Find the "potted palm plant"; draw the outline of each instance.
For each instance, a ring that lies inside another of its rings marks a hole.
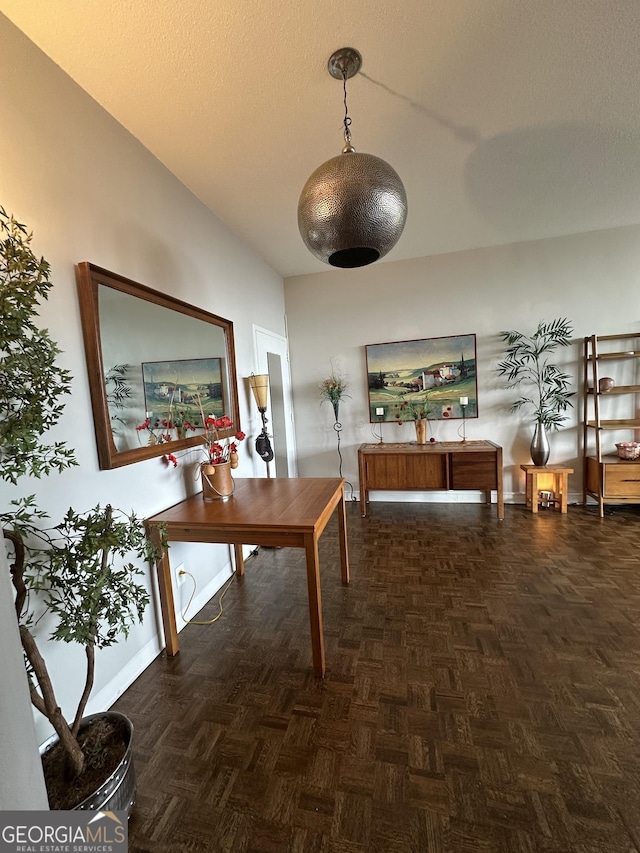
[[[88,767],[101,763],[94,760],[108,752],[103,735],[106,726],[88,718],[88,727],[82,717],[92,688],[96,650],[113,644],[143,612],[149,600],[145,587],[139,581],[140,568],[123,560],[133,552],[138,559],[150,560],[155,556],[136,517],[99,505],[86,514],[69,509],[63,521],[54,527],[44,527],[47,515],[36,507],[35,495],[13,501],[0,512],[0,524],[13,547],[12,573],[16,592],[16,606],[32,704],[48,718],[56,733],[58,761],[64,789],[74,788],[88,777]],[[77,464],[72,450],[63,442],[47,443],[46,432],[59,421],[64,409],[63,397],[71,390],[71,374],[57,365],[58,348],[47,332],[35,324],[40,300],[47,299],[52,286],[49,263],[36,257],[31,248],[32,235],[0,205],[0,376],[0,480],[16,485],[26,476],[39,477]],[[36,640],[36,609],[48,611],[57,619],[51,638],[84,645],[86,661],[85,685],[72,720],[66,721],[56,699],[50,675]],[[106,725],[127,748],[130,743],[130,722],[124,720]],[[69,800],[56,800],[50,785],[51,774],[44,768],[51,808],[69,808],[78,804]],[[127,801],[114,799],[111,809],[127,809],[132,798],[130,781],[117,790]],[[101,768],[90,785],[100,790],[113,774]],[[82,807],[100,807],[102,800],[85,799]]]
[[[500,333],[503,341],[507,346],[505,359],[498,363],[498,374],[507,377],[507,389],[524,385],[528,390],[512,404],[511,410],[516,411],[528,406],[533,412],[535,426],[531,446],[531,457],[534,465],[544,467],[549,459],[550,448],[547,433],[549,429],[557,430],[568,417],[567,411],[572,405],[571,398],[576,393],[570,390],[571,377],[548,359],[560,347],[566,347],[571,343],[572,327],[566,317],[547,322],[541,321],[531,336],[517,331],[504,331]]]

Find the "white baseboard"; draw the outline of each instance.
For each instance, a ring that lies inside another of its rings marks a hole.
[[[423,503],[470,504],[485,503],[485,493],[473,491],[436,491],[432,492],[404,491],[372,491],[369,494],[369,502]],[[520,505],[526,502],[525,494],[520,492],[504,492],[503,499],[505,504]],[[568,505],[583,504],[583,499],[582,493],[568,493]],[[492,503],[496,504],[496,494],[495,489],[492,494]],[[354,495],[359,503],[360,499],[359,492],[355,490]]]
[[[91,697],[87,705],[86,715],[99,712],[109,708],[131,685],[158,656],[163,650],[165,646],[163,636],[157,635],[148,642],[120,669],[117,676]],[[205,606],[231,576],[232,572],[231,564],[227,563],[195,597],[191,603],[189,610],[191,614],[195,614]],[[187,624],[182,618],[178,611],[176,615],[177,628],[179,633]]]

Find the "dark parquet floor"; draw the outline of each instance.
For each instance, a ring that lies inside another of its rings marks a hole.
[[[495,506],[373,503],[368,518],[360,518],[359,503],[347,506],[352,585],[341,586],[335,519],[321,538],[320,550],[327,671],[324,681],[312,677],[304,554],[294,549],[261,550],[247,561],[247,575],[226,593],[223,617],[211,627],[189,626],[181,633],[181,653],[173,659],[160,656],[115,704],[134,720],[138,797],[129,825],[131,853],[369,853],[571,853],[617,853],[640,850],[640,517],[637,507],[619,508],[600,520],[594,510],[572,506],[566,516],[547,510],[535,516],[520,506],[507,506],[505,522],[496,521]],[[218,611],[214,600],[199,615],[208,619]]]

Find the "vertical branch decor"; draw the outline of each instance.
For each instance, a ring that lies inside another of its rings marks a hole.
[[[335,371],[332,371],[331,375],[320,383],[321,398],[321,402],[328,401],[332,404],[334,415],[334,428],[337,438],[337,448],[339,459],[339,475],[342,476],[342,458],[340,446],[342,426],[339,419],[339,407],[342,399],[349,396],[346,392],[348,385],[347,380]]]

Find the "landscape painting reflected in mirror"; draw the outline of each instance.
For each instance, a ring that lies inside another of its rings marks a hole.
[[[405,413],[408,407],[428,400],[430,420],[444,420],[464,417],[461,401],[467,398],[464,414],[466,418],[478,416],[476,361],[476,334],[467,334],[369,345],[365,346],[367,367],[370,422],[394,422],[407,419]]]
[[[142,364],[146,417],[153,420],[168,421],[174,424],[186,421],[197,427],[202,427],[202,415],[220,417],[224,412],[224,402],[221,363],[221,358],[206,358],[202,359],[185,359],[170,361],[148,362]]]

